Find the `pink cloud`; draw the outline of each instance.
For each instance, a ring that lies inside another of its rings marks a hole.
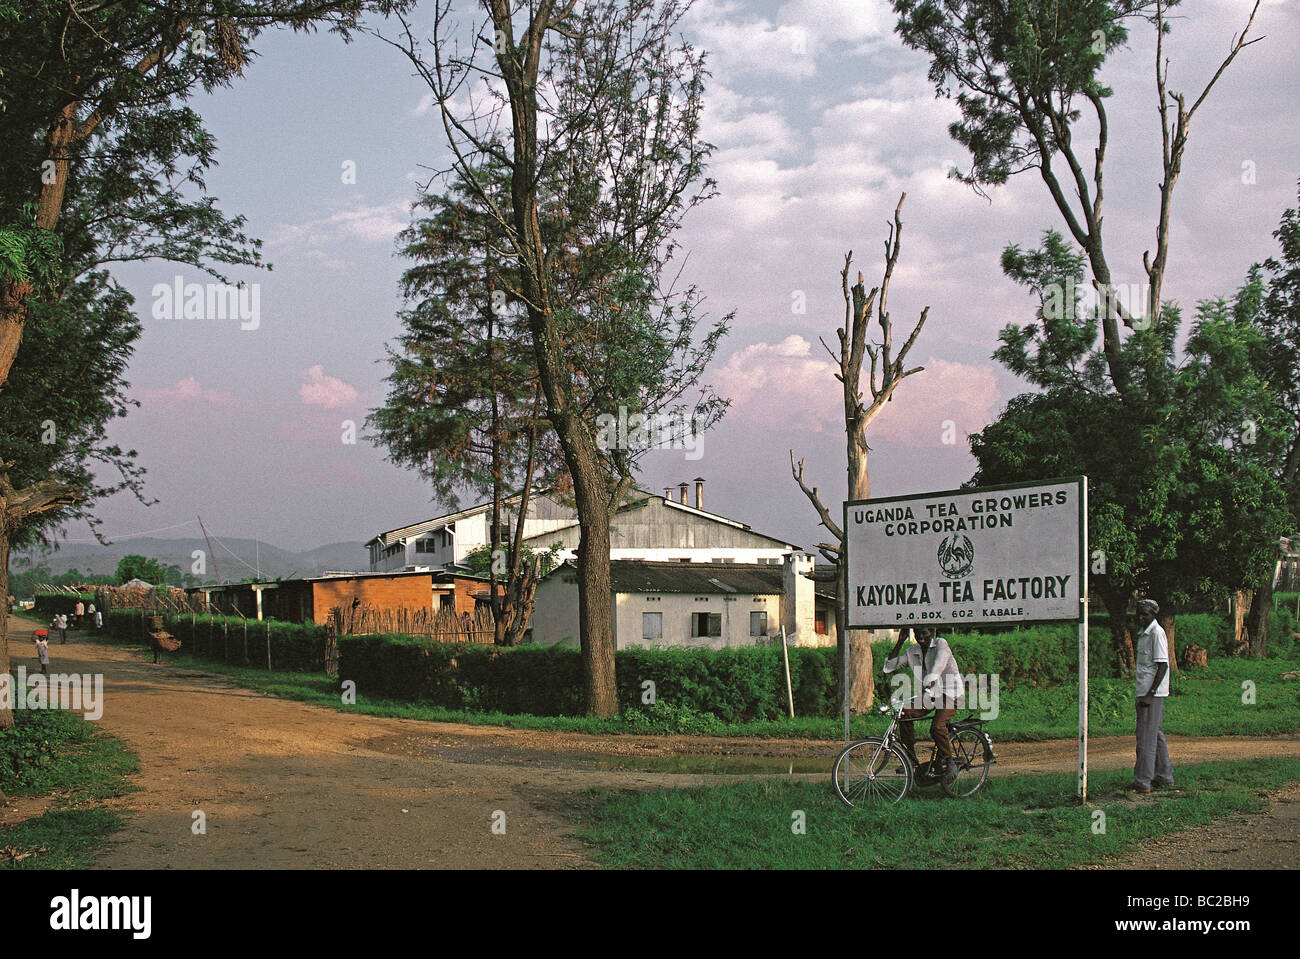
[[[305,405],[317,405],[332,409],[346,406],[356,402],[359,396],[357,389],[343,381],[325,374],[322,365],[318,364],[301,372],[307,381],[299,385],[298,393]]]
[[[145,403],[168,404],[190,403],[225,404],[231,400],[231,394],[219,391],[203,389],[195,377],[191,376],[178,381],[173,386],[157,389],[144,389],[139,392],[140,399]]]
[[[837,434],[843,430],[843,402],[840,382],[834,378],[837,368],[823,348],[796,334],[779,343],[755,343],[734,353],[714,376],[720,394],[733,400],[727,418],[769,429]],[[964,447],[966,435],[987,425],[994,417],[999,397],[993,370],[930,357],[922,364],[924,371],[909,377],[897,386],[893,398],[868,427],[868,439],[888,439],[914,447],[942,444],[945,431],[954,434],[956,444]]]

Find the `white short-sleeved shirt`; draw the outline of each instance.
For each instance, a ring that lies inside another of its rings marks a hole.
[[[1169,663],[1168,644],[1166,634],[1157,621],[1153,620],[1138,636],[1135,654],[1136,668],[1135,693],[1139,698],[1149,691],[1157,671],[1157,663]],[[1169,669],[1165,674],[1154,693],[1155,696],[1164,697],[1169,695]]]

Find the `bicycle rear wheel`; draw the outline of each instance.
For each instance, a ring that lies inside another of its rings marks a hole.
[[[841,801],[852,807],[883,803],[892,804],[899,802],[908,792],[912,783],[912,764],[899,748],[879,738],[871,738],[850,744],[843,749],[837,758],[833,771],[833,780],[836,792]]]
[[[949,797],[960,798],[972,795],[983,785],[992,762],[992,749],[986,735],[977,729],[962,729],[950,738],[954,757],[959,767],[956,777],[952,782],[943,784],[944,791]]]

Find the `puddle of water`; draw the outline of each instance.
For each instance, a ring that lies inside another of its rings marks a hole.
[[[454,762],[494,765],[560,766],[571,769],[614,769],[652,773],[670,773],[704,775],[782,775],[829,774],[833,761],[833,757],[813,758],[796,758],[709,755],[699,756],[655,756],[615,755],[583,752],[567,753],[543,752],[466,744],[422,745],[420,750]]]
[[[794,759],[777,757],[715,756],[601,756],[596,759],[603,766],[647,772],[697,774],[736,775],[769,774],[829,774],[834,761],[821,758],[806,758]]]

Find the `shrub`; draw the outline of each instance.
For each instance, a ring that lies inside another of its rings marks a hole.
[[[312,624],[287,623],[273,620],[259,621],[192,613],[163,615],[163,629],[181,641],[183,650],[190,655],[238,664],[267,665],[269,643],[271,668],[297,671],[324,671],[326,639],[325,627]],[[105,620],[105,629],[113,638],[149,644],[147,611],[127,609],[111,610]]]
[[[35,596],[33,611],[37,614],[48,616],[52,616],[59,613],[64,613],[70,616],[74,613],[77,601],[86,604],[94,602],[94,593],[83,593],[76,594],[56,593],[40,593]]]

